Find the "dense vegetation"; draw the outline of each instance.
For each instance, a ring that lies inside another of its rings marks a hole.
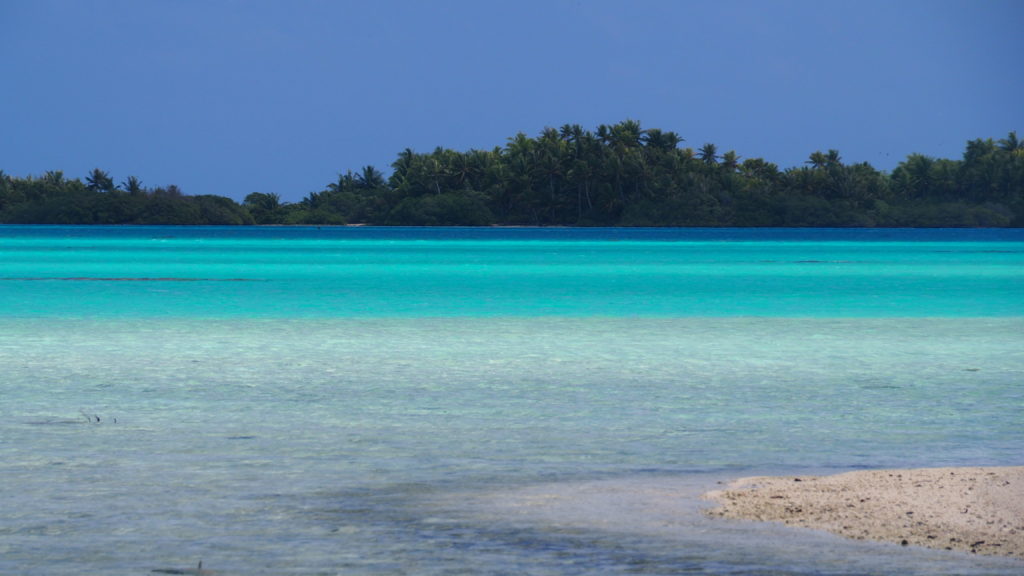
[[[710,142],[697,149],[679,147],[684,140],[674,132],[642,128],[638,122],[629,120],[591,131],[575,125],[546,129],[534,139],[518,133],[504,147],[463,152],[439,148],[430,153],[400,152],[389,178],[372,166],[341,174],[338,179],[294,204],[282,203],[278,194],[253,192],[240,204],[224,196],[185,196],[175,185],[146,189],[136,176],[117,185],[105,171],[96,168],[83,182],[53,170],[40,177],[13,178],[0,171],[0,223],[114,224],[254,224],[507,225],[654,226],[979,227],[1024,226],[1024,145],[1012,131],[1006,138],[969,140],[961,160],[937,159],[912,153],[890,173],[880,172],[867,163],[843,164],[839,151],[813,152],[804,166],[783,170],[761,158],[742,158],[733,151],[722,153]]]

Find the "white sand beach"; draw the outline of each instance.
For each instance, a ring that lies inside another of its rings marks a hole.
[[[725,489],[708,493],[704,496],[720,505],[707,510],[708,515],[728,518],[782,522],[789,525],[829,531],[849,538],[885,541],[906,545],[1024,558],[1024,466],[1018,467],[978,467],[859,471],[820,477],[754,477],[737,480]]]

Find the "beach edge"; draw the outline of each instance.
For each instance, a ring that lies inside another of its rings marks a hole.
[[[1002,466],[864,470],[825,476],[763,476],[742,478],[732,482],[723,489],[707,492],[701,497],[716,504],[702,511],[712,517],[783,523],[787,525],[826,531],[849,538],[1024,559],[1024,466]]]

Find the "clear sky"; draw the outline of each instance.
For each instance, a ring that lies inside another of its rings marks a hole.
[[[589,0],[0,0],[0,169],[13,176],[39,175],[50,169],[83,179],[92,168],[106,169],[118,183],[135,174],[148,186],[176,184],[187,194],[218,194],[241,200],[249,192],[274,192],[293,202],[337,179],[337,173],[371,164],[386,172],[404,147],[426,153],[439,146],[462,150],[501,146],[518,131],[534,137],[545,127],[577,122],[587,128],[635,118],[643,127],[677,131],[692,148],[710,142],[745,157],[762,157],[785,168],[802,164],[814,150],[839,149],[845,162],[866,162],[889,171],[910,152],[958,159],[968,138],[1003,138],[1011,129],[1024,133],[1024,0],[793,0],[789,1]]]

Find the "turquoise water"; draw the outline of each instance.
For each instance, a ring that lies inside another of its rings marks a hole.
[[[865,468],[1024,464],[1024,234],[1018,231],[405,229],[0,227],[0,574],[147,574],[153,569],[203,567],[233,574],[1020,574],[1021,562],[844,540],[822,534],[702,518],[700,493],[729,478],[774,472],[807,474]]]
[[[407,229],[255,229],[101,228],[88,235],[79,230],[7,228],[0,233],[2,315],[36,317],[258,317],[262,318],[574,316],[715,317],[725,316],[822,317],[1024,316],[1021,234],[1013,231],[927,232],[848,232],[705,230],[689,235],[679,231],[523,230],[480,229],[450,233]]]

